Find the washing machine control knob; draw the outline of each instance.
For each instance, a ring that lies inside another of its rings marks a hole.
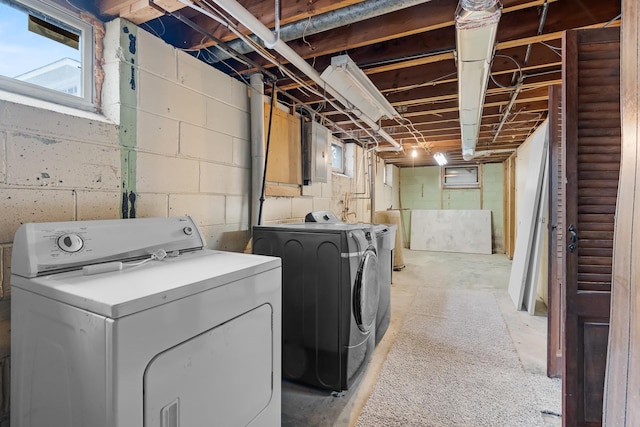
[[[192,235],[193,231],[193,228],[188,226],[183,228],[183,232],[187,235]]]
[[[84,242],[80,236],[76,234],[72,233],[68,233],[60,236],[57,240],[57,244],[60,249],[66,252],[73,253],[80,251],[84,247]]]

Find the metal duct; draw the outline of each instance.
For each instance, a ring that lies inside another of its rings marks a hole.
[[[344,26],[390,13],[431,1],[429,0],[402,0],[390,2],[389,0],[369,0],[363,2],[315,16],[315,17],[294,22],[281,26],[279,32],[279,38],[286,42]],[[227,43],[227,46],[241,53],[247,53],[251,51],[251,48],[241,40],[235,40]],[[221,52],[216,54],[220,61],[230,58],[226,53]]]
[[[461,0],[456,11],[455,19],[456,31],[456,54],[458,73],[458,91],[459,111],[462,141],[462,153],[464,160],[471,160],[474,156],[482,118],[482,113],[492,59],[494,52],[497,27],[501,15],[502,7],[498,0]]]

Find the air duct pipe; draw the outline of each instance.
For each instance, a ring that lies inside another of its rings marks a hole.
[[[352,106],[339,92],[329,85],[321,78],[320,74],[280,38],[279,40],[270,30],[240,4],[234,0],[215,0],[216,4],[240,23],[261,39],[262,39],[265,45],[273,46],[273,49],[317,84],[344,106],[348,109]],[[380,137],[384,139],[392,145],[398,150],[402,150],[402,146],[397,142],[374,121],[362,113],[361,115],[353,114],[359,119],[376,132]],[[178,0],[186,5],[202,12],[204,11],[188,0]]]
[[[391,2],[388,0],[368,0],[315,16],[310,19],[304,19],[281,26],[279,33],[281,39],[285,42],[298,39],[322,32],[331,30],[365,20],[373,18],[425,3],[431,0],[398,0]],[[251,49],[241,40],[235,40],[227,43],[227,46],[241,53],[248,53]],[[217,54],[216,61],[220,61],[230,58],[228,54],[221,52]]]
[[[456,33],[456,54],[458,73],[458,95],[462,145],[462,153],[464,160],[471,160],[474,156],[482,119],[482,111],[490,72],[490,68],[494,52],[497,27],[501,15],[502,7],[498,0],[461,0],[456,11],[455,19]]]

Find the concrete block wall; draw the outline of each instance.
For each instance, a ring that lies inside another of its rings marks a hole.
[[[344,221],[353,222],[370,222],[371,216],[371,200],[369,196],[368,179],[364,172],[368,171],[366,164],[362,164],[363,149],[357,145],[354,149],[354,176],[348,176],[343,174],[329,173],[327,183],[314,183],[302,187],[302,195],[298,197],[267,197],[264,204],[263,219],[264,224],[288,222],[300,222],[304,220],[304,216],[310,211],[327,210],[331,211]],[[381,190],[380,203],[384,206],[399,199],[397,187]],[[382,170],[379,166],[375,177],[376,183],[376,188],[383,187]]]
[[[135,170],[136,213],[138,217],[191,215],[198,224],[210,248],[237,251],[243,251],[249,239],[250,143],[250,117],[247,85],[217,71],[189,54],[164,43],[161,39],[123,20],[115,20],[107,25],[107,31],[134,34],[137,45],[135,59],[135,92],[133,113],[122,107],[126,103],[121,99],[120,117],[123,121],[132,118],[126,114],[135,114]],[[107,61],[123,61],[121,52],[127,48],[118,37],[111,37],[119,46],[104,48],[113,55]]]
[[[10,304],[11,298],[10,271],[13,237],[20,224],[27,222],[66,221],[117,218],[119,214],[120,186],[120,155],[117,126],[102,117],[84,114],[80,117],[53,111],[42,104],[40,108],[0,99],[0,340],[0,426],[8,425],[10,389]]]

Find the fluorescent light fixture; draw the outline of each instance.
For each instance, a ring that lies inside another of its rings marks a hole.
[[[471,160],[474,156],[482,118],[482,112],[494,49],[497,28],[501,13],[502,6],[498,0],[460,0],[455,16],[456,32],[456,53],[458,72],[459,113],[461,129],[462,153],[464,160]]]
[[[397,115],[397,112],[371,81],[368,77],[353,61],[347,54],[336,56],[331,59],[331,65],[326,68],[320,76],[323,80],[336,90],[349,102],[358,110],[373,121],[378,121],[382,116],[391,119]]]
[[[442,166],[447,164],[447,160],[443,153],[437,153],[433,156],[439,166]]]

